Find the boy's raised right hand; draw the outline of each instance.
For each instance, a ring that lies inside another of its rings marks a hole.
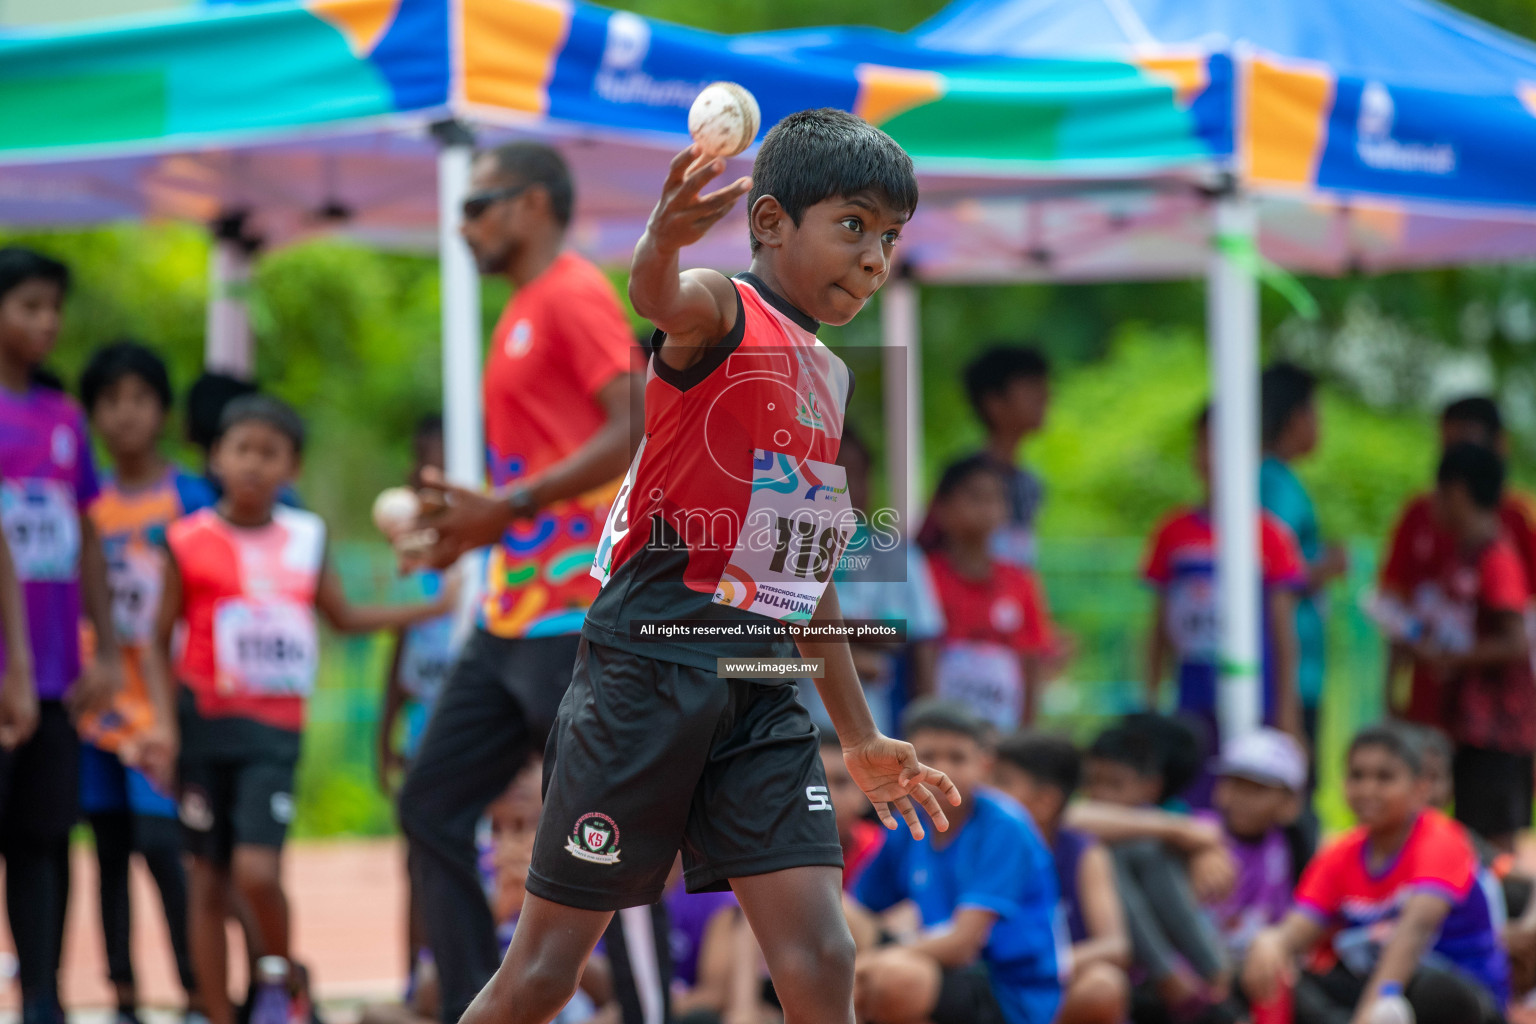
[[[675,252],[699,241],[716,222],[726,215],[737,200],[748,193],[752,185],[751,177],[741,177],[731,184],[705,195],[700,194],[703,186],[725,169],[725,161],[717,157],[700,159],[696,145],[691,145],[672,158],[662,195],[649,217],[646,232],[654,246],[662,251]]]

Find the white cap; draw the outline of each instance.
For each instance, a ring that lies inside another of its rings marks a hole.
[[[1226,749],[1215,765],[1215,773],[1222,776],[1237,777],[1284,788],[1299,794],[1305,789],[1308,773],[1307,758],[1299,745],[1290,735],[1275,729],[1265,727],[1243,735],[1226,744]]]

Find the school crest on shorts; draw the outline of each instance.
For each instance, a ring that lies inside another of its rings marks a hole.
[[[597,864],[614,864],[618,862],[620,852],[618,848],[620,833],[616,823],[605,814],[591,812],[580,817],[576,822],[571,834],[567,839],[566,850],[578,859]]]

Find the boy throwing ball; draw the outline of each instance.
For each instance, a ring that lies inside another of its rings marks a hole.
[[[899,232],[916,207],[917,187],[910,158],[888,136],[846,112],[816,109],[789,116],[767,133],[751,178],[699,195],[725,164],[689,148],[677,156],[634,257],[629,292],[637,310],[658,327],[645,391],[646,434],[611,512],[594,570],[605,586],[588,613],[573,678],[547,750],[546,797],[527,883],[528,897],[506,960],[463,1018],[466,1024],[541,1024],[553,1018],[575,990],[582,966],[615,910],[656,901],[680,848],[689,891],[733,889],[758,938],[789,1021],[851,1022],[854,945],[840,906],[842,856],[814,728],[789,683],[720,678],[718,658],[793,655],[787,639],[729,643],[695,636],[656,641],[645,633],[649,620],[745,628],[782,619],[839,620],[830,571],[852,525],[837,449],[850,385],[848,370],[815,336],[820,322],[846,324],[885,281]],[[873,725],[846,643],[799,640],[800,656],[825,660],[818,688],[839,736],[850,774],[893,830],[899,814],[921,838],[920,804],[940,830],[948,825],[933,787],[957,805],[960,796],[946,775],[919,764],[911,745],[882,736]],[[679,255],[745,195],[749,203],[752,270],[733,280],[709,270],[679,271]]]

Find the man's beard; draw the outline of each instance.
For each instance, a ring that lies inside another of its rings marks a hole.
[[[480,273],[487,275],[496,275],[505,273],[513,260],[515,246],[508,244],[495,251],[483,254],[475,252],[475,260]]]

